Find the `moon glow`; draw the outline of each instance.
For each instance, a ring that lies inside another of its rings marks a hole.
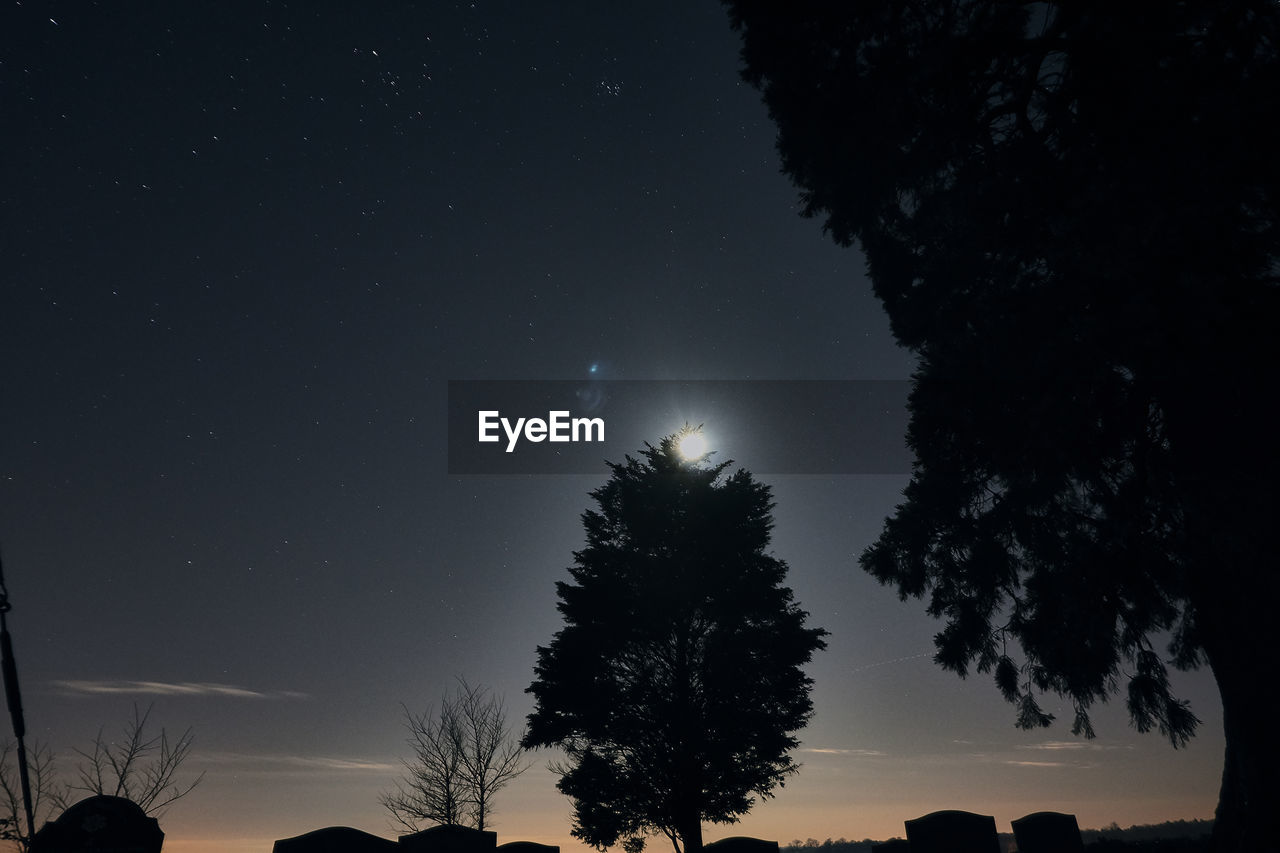
[[[700,430],[690,430],[678,440],[677,448],[681,456],[687,461],[694,461],[699,459],[707,453],[707,442],[705,434]]]

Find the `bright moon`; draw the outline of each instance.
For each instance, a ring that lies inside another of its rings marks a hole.
[[[701,458],[707,451],[707,443],[705,435],[700,431],[690,431],[679,440],[677,448],[682,457],[687,461],[692,461]]]

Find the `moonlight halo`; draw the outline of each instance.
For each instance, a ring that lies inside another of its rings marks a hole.
[[[694,428],[686,427],[677,439],[677,448],[682,458],[689,462],[694,462],[704,457],[708,452],[708,443],[706,435],[701,426]]]

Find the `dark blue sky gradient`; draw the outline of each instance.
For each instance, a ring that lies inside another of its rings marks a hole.
[[[579,516],[603,476],[455,477],[447,475],[446,392],[448,379],[550,380],[603,379],[906,379],[912,358],[894,345],[856,251],[839,249],[796,213],[796,192],[778,171],[771,124],[756,94],[737,79],[737,40],[716,3],[329,3],[9,3],[0,12],[0,533],[31,734],[64,754],[149,702],[171,732],[194,725],[204,784],[165,818],[166,850],[266,850],[270,840],[337,823],[390,834],[376,800],[404,751],[399,702],[423,709],[462,674],[505,695],[517,723],[524,717],[535,647],[558,628],[553,589],[582,539]],[[1044,807],[1078,812],[1082,826],[1210,815],[1223,752],[1216,696],[1207,674],[1185,679],[1204,733],[1184,752],[1127,729],[1120,708],[1100,716],[1096,743],[1074,744],[1065,729],[1022,734],[986,679],[959,680],[929,662],[935,623],[857,570],[856,559],[893,507],[905,477],[775,477],[776,553],[791,564],[794,591],[832,641],[812,666],[818,714],[805,736],[804,770],[778,798],[723,835],[886,837],[931,808],[972,808],[1007,820]],[[569,811],[541,757],[499,803],[500,839],[567,840]],[[730,439],[719,451],[751,468],[751,448],[789,440],[775,420],[707,426]]]

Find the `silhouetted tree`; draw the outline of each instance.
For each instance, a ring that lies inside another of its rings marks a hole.
[[[169,805],[190,793],[203,779],[203,773],[187,785],[179,784],[174,777],[189,755],[193,742],[193,731],[189,728],[175,741],[170,740],[165,729],[150,738],[145,732],[151,712],[150,706],[143,712],[135,705],[133,720],[126,724],[119,740],[105,739],[102,730],[98,732],[90,751],[75,750],[82,760],[78,765],[78,779],[67,786],[70,793],[80,792],[86,795],[107,795],[125,798],[137,804],[150,816],[160,817]]]
[[[465,815],[464,797],[465,785],[462,772],[463,738],[462,729],[453,703],[446,696],[438,712],[427,711],[416,715],[404,708],[405,724],[409,732],[408,742],[414,752],[412,758],[404,761],[406,775],[396,783],[396,791],[381,794],[380,801],[400,826],[410,832],[416,832],[431,824],[462,825]]]
[[[11,842],[15,850],[26,851],[28,846],[21,785],[16,760],[16,749],[13,743],[6,741],[0,751],[0,837],[0,841]],[[28,755],[32,809],[36,830],[65,806],[64,787],[56,783],[55,758],[48,746],[37,742]]]
[[[459,681],[461,689],[458,695],[458,713],[464,734],[462,763],[463,775],[469,794],[467,806],[474,827],[483,831],[493,810],[493,801],[497,793],[509,782],[525,771],[529,766],[524,757],[525,751],[508,727],[504,702],[500,697],[491,696],[484,687],[473,688],[464,680]]]
[[[133,801],[152,817],[162,816],[168,807],[191,792],[203,779],[203,772],[189,783],[178,783],[177,774],[189,756],[193,743],[193,732],[189,727],[175,740],[170,740],[164,727],[155,735],[148,735],[147,728],[152,708],[142,710],[135,706],[133,719],[126,723],[118,739],[108,738],[100,729],[89,750],[74,749],[79,759],[74,780],[60,779],[56,771],[55,758],[46,745],[38,744],[31,753],[29,766],[36,829],[83,796],[102,795],[121,797]],[[13,750],[7,742],[0,752],[0,839],[14,842],[18,850],[26,850],[28,840],[20,828],[26,821],[18,821],[23,809],[16,767],[12,765]]]
[[[394,792],[382,795],[381,801],[400,825],[413,833],[423,828],[425,823],[471,826],[483,830],[493,810],[493,800],[500,789],[527,769],[523,749],[508,727],[504,702],[483,687],[473,687],[461,678],[456,692],[443,698],[438,709],[416,715],[404,709],[413,758],[404,762],[407,771]]]
[[[841,244],[859,243],[898,340],[918,354],[908,439],[917,459],[905,500],[861,564],[904,598],[929,595],[929,612],[947,621],[937,640],[937,661],[956,672],[991,671],[1024,728],[1050,723],[1036,696],[1048,690],[1071,699],[1076,733],[1091,735],[1090,707],[1122,688],[1135,727],[1161,730],[1176,746],[1192,735],[1198,720],[1170,690],[1166,666],[1210,665],[1222,694],[1227,751],[1215,832],[1218,849],[1260,849],[1268,844],[1272,806],[1280,799],[1271,694],[1280,678],[1271,631],[1280,585],[1263,535],[1277,514],[1272,365],[1277,364],[1277,189],[1280,185],[1280,6],[1272,2],[1070,4],[960,0],[933,3],[728,0],[733,23],[744,35],[745,78],[760,88],[778,129],[783,168],[801,188],[804,207]],[[1155,649],[1170,637],[1167,659]]]
[[[635,848],[639,837],[661,831],[687,853],[701,849],[701,822],[730,823],[753,806],[754,794],[765,798],[797,768],[787,753],[799,743],[793,735],[811,716],[810,681],[801,668],[823,644],[824,630],[804,627],[805,617],[784,582],[787,565],[767,553],[772,525],[770,491],[743,469],[726,476],[727,463],[682,460],[673,435],[620,464],[610,464],[611,478],[590,494],[599,508],[584,512],[586,547],[575,553],[570,582],[557,584],[564,626],[538,654],[535,679],[529,690],[536,700],[524,740],[527,747],[560,745],[567,754],[558,786],[575,804],[574,835],[601,850],[621,839]]]

